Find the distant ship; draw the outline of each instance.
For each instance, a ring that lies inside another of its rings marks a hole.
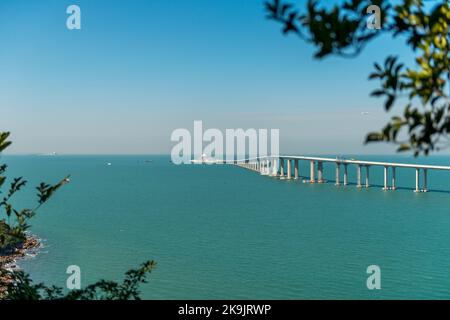
[[[50,153],[42,154],[40,155],[42,156],[55,156],[59,155],[55,152]]]
[[[194,164],[215,164],[219,163],[219,161],[207,157],[206,154],[202,154],[202,155],[199,159],[191,160],[191,163]]]

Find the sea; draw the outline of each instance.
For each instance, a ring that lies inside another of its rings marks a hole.
[[[81,285],[85,286],[101,279],[121,281],[125,272],[148,260],[155,260],[157,265],[141,288],[141,297],[145,299],[450,299],[450,171],[428,171],[428,193],[414,193],[415,173],[414,169],[397,169],[397,191],[383,191],[383,168],[372,167],[370,173],[371,188],[356,188],[356,166],[349,166],[349,186],[334,186],[334,164],[324,164],[324,175],[328,182],[321,184],[303,183],[309,176],[309,162],[300,162],[301,179],[287,181],[260,175],[255,172],[231,165],[173,165],[169,156],[21,156],[3,155],[0,162],[8,164],[8,178],[24,176],[29,183],[13,200],[18,209],[35,207],[37,200],[35,187],[41,182],[55,183],[70,173],[71,182],[58,191],[50,201],[40,208],[37,215],[31,221],[31,232],[42,240],[43,246],[36,255],[20,261],[19,266],[31,275],[34,282],[66,287],[68,266],[78,266],[81,271]],[[373,156],[350,155],[352,158],[364,160],[450,165],[450,156],[434,156],[415,159],[407,155]],[[368,288],[367,281],[372,275],[370,266],[379,267],[379,289]]]

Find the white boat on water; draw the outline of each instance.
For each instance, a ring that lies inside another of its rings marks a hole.
[[[215,164],[219,163],[219,161],[208,157],[207,158],[206,154],[202,154],[202,156],[198,159],[191,160],[191,163],[194,164]]]

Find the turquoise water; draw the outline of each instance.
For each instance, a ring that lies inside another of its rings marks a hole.
[[[382,192],[382,169],[371,169],[372,188],[359,190],[355,186],[335,187],[332,183],[317,185],[304,184],[299,181],[283,181],[262,176],[247,170],[231,166],[173,166],[165,156],[59,156],[55,157],[5,156],[1,160],[9,164],[9,176],[25,176],[31,184],[15,201],[21,206],[31,206],[35,199],[33,187],[42,180],[53,183],[67,174],[72,174],[72,182],[45,205],[33,221],[32,231],[44,240],[45,246],[37,257],[22,262],[21,266],[38,281],[65,286],[67,265],[81,266],[83,285],[101,278],[120,279],[124,271],[148,259],[156,260],[158,265],[143,289],[143,297],[151,299],[239,299],[402,298],[450,298],[450,172],[429,172],[429,187],[433,192],[418,194],[411,192],[415,181],[413,170],[397,169],[399,191]],[[370,156],[357,159],[385,160],[450,165],[450,157],[437,157],[419,160],[403,157]],[[366,286],[366,267],[373,264],[380,266],[382,290],[369,291]],[[325,178],[334,180],[333,167],[325,164]],[[350,181],[354,183],[356,168],[350,166]],[[305,162],[301,167],[301,175],[309,173]],[[154,161],[146,164],[146,158]]]

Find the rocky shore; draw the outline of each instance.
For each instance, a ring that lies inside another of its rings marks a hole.
[[[28,234],[26,240],[20,245],[5,252],[0,252],[0,271],[7,270],[14,270],[18,269],[17,261],[24,258],[27,254],[31,253],[35,253],[36,250],[41,247],[41,243],[38,238]],[[7,279],[6,275],[3,279],[0,273],[0,283],[6,283],[12,279]],[[5,288],[2,288],[0,284],[0,300],[4,297],[5,293]]]
[[[26,239],[21,245],[6,252],[0,252],[0,269],[17,269],[16,261],[24,258],[27,253],[32,253],[42,245],[39,239],[31,235],[27,235]]]

